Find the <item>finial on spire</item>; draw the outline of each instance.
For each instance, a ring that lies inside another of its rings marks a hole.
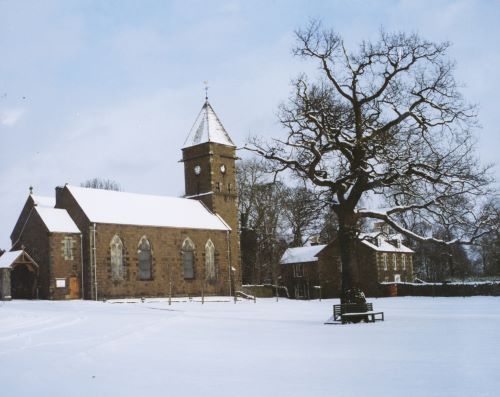
[[[208,85],[208,81],[205,80],[203,83],[204,83],[205,89],[205,98],[207,102],[208,100],[208,90],[209,86]]]
[[[33,193],[33,187],[31,186],[29,186],[29,192],[31,196]]]

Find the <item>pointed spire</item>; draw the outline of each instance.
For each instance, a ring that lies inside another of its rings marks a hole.
[[[216,114],[212,107],[208,101],[208,86],[206,86],[206,100],[191,129],[185,142],[184,143],[183,148],[189,147],[208,142],[212,142],[234,147],[235,146]]]

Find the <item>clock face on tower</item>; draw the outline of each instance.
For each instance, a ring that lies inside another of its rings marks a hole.
[[[225,174],[226,170],[226,167],[223,163],[220,167],[220,170],[222,174]]]
[[[194,168],[194,171],[195,175],[200,175],[201,171],[201,169],[200,165],[196,165]]]

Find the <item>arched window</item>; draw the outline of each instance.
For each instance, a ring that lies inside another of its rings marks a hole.
[[[140,241],[138,247],[139,272],[139,280],[148,280],[152,279],[152,260],[151,247],[149,242],[147,238],[143,236]]]
[[[383,265],[385,271],[388,270],[388,258],[386,253],[384,253],[383,255],[382,253]]]
[[[215,247],[211,240],[209,239],[206,244],[205,247],[205,266],[206,278],[208,281],[212,281],[216,280],[215,254]]]
[[[111,274],[112,280],[122,280],[124,276],[123,251],[123,244],[119,236],[115,235],[112,239],[110,243],[110,254],[111,270]]]
[[[182,258],[183,269],[184,279],[191,279],[195,277],[194,272],[194,243],[188,238],[186,238],[183,243],[181,252]]]

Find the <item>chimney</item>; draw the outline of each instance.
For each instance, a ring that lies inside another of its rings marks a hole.
[[[56,199],[55,208],[62,208],[60,203],[61,203],[62,196],[64,187],[62,186],[57,186],[55,189],[55,197]]]

